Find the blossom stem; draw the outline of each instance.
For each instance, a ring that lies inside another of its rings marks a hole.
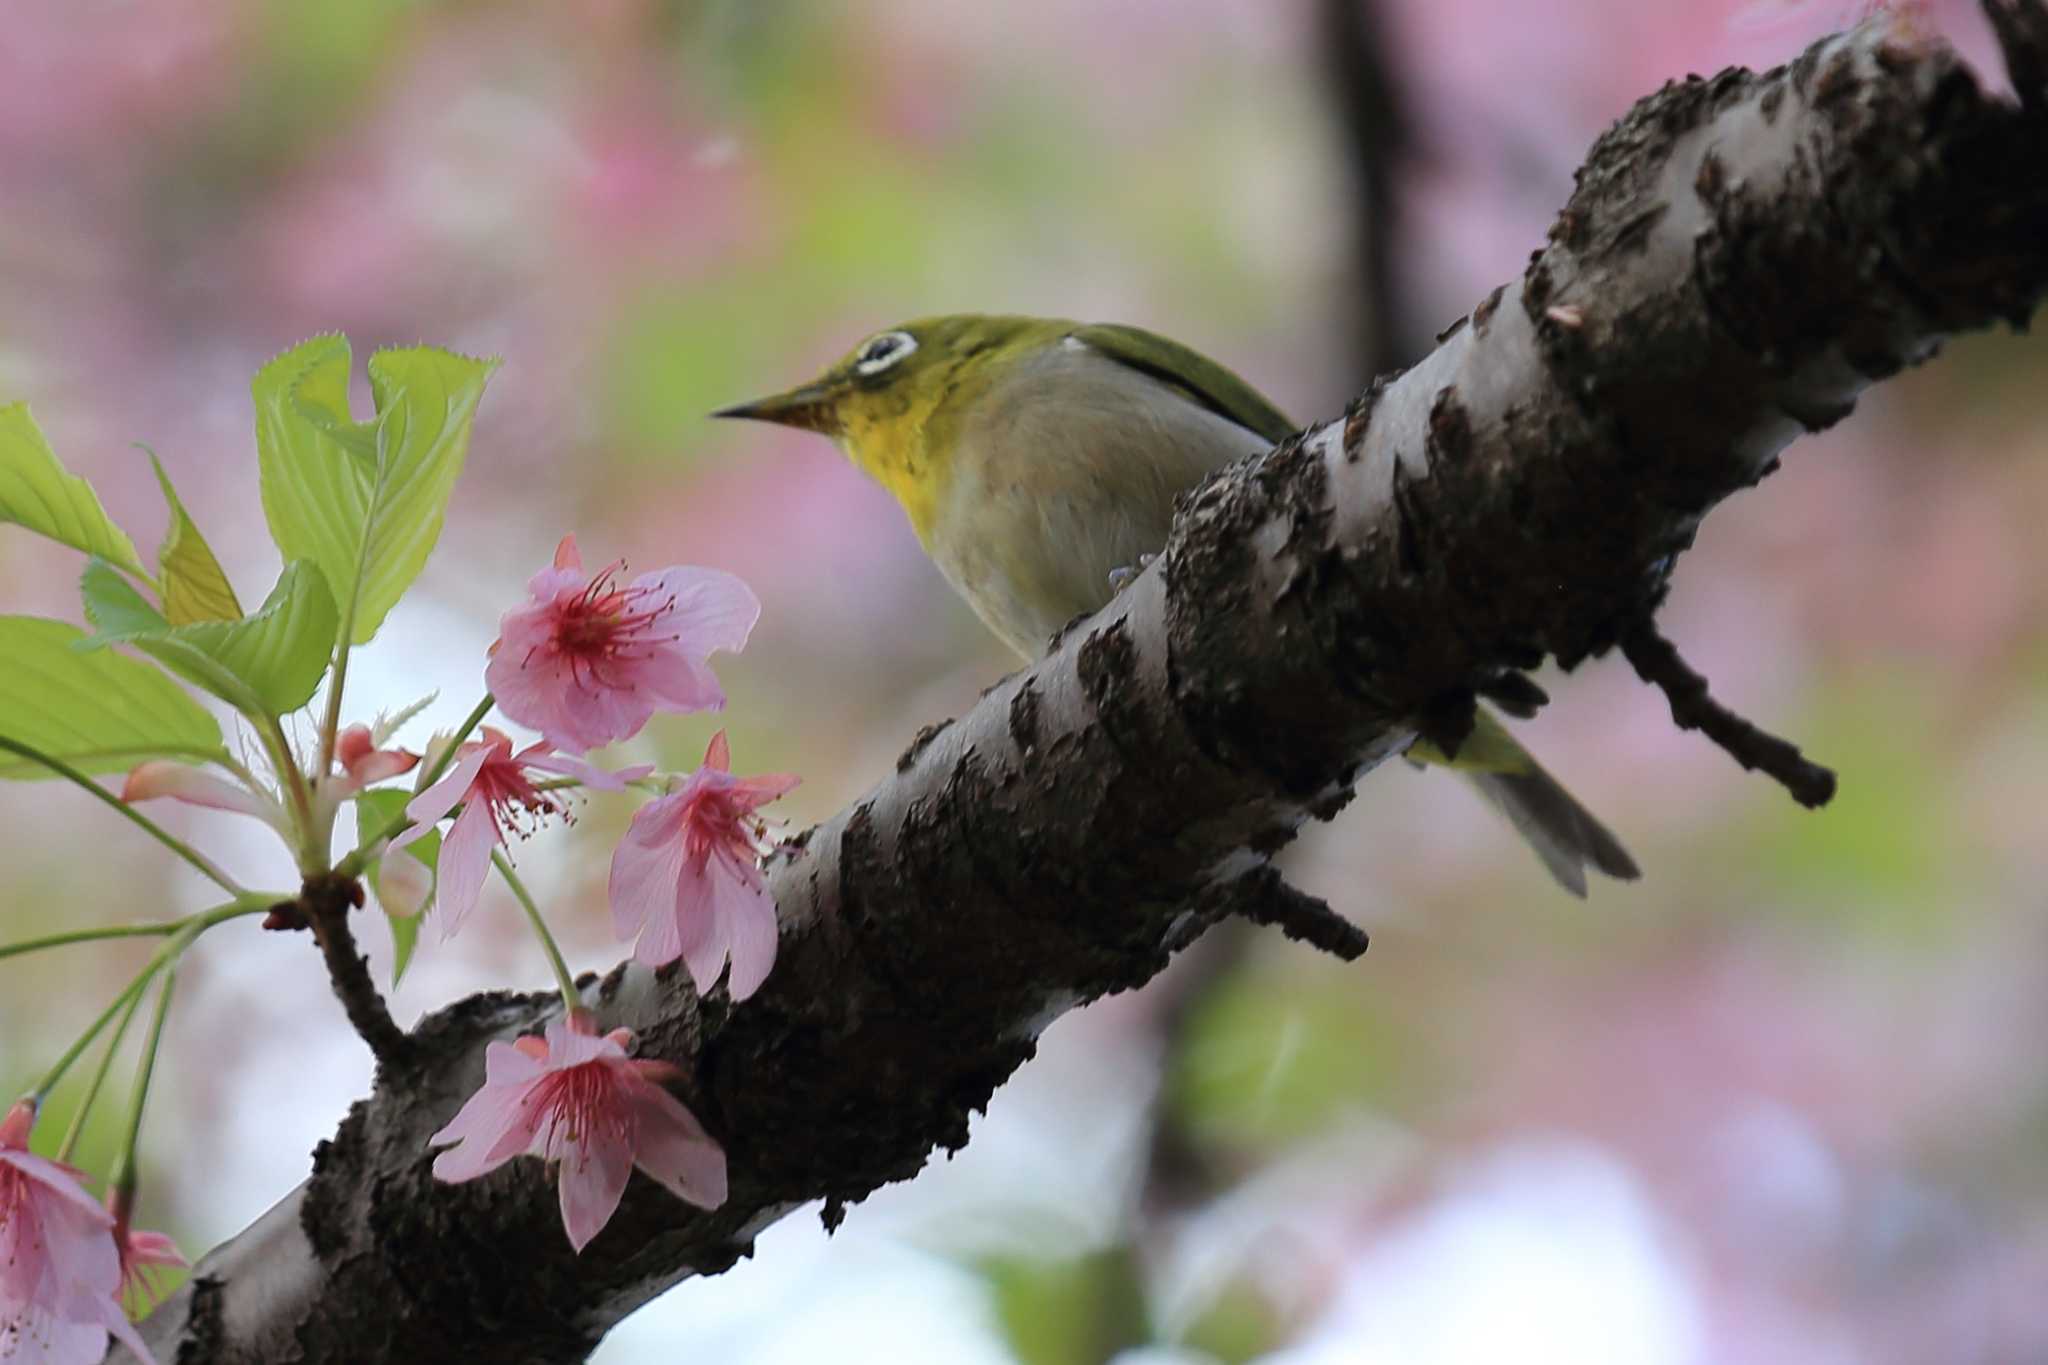
[[[496,705],[496,698],[487,691],[430,764],[424,776],[416,784],[419,790],[424,790],[440,779],[454,762],[457,749],[482,722]]]
[[[0,959],[31,953],[45,949],[84,942],[133,937],[158,937],[179,932],[185,925],[184,919],[132,924],[104,926],[67,931],[9,944],[0,944]],[[278,895],[270,901],[289,900],[289,896]]]
[[[177,931],[170,941],[161,947],[28,1094],[38,1106],[109,1023],[138,996],[165,965],[176,960],[201,933],[215,925],[237,917],[265,912],[274,904],[289,897],[246,895],[175,922]]]
[[[57,1155],[59,1161],[68,1163],[81,1137],[88,1118],[142,997],[139,992],[130,997],[106,1045],[99,1062],[67,1128]]]
[[[173,959],[163,968],[150,1030],[138,1061],[121,1145],[108,1178],[108,1187],[132,1196],[136,1181],[134,1156],[138,1142],[142,1119],[167,1016],[176,981],[177,963]]]
[[[424,791],[435,784],[453,763],[457,749],[482,722],[496,704],[494,696],[487,692],[469,714],[463,723],[428,765],[416,783],[416,790]],[[404,832],[412,822],[401,810],[382,828],[359,840],[358,846],[335,867],[336,874],[343,877],[358,877],[371,858],[373,849]]]
[[[70,764],[10,738],[0,736],[0,748],[45,766],[84,789],[138,827],[231,895],[240,898],[249,893],[209,859]]]
[[[513,892],[532,925],[549,960],[566,1008],[572,1012],[583,1007],[582,999],[557,944],[549,930],[537,905],[508,860],[498,851],[492,851],[492,861]]]

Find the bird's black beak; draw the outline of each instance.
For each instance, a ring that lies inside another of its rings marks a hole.
[[[710,415],[719,418],[740,418],[764,421],[795,427],[831,436],[838,433],[840,425],[834,393],[827,385],[811,384],[779,394],[721,409]]]

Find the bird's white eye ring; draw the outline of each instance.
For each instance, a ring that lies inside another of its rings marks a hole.
[[[893,331],[880,334],[872,338],[862,346],[856,358],[855,373],[867,377],[882,372],[917,350],[917,340],[907,332]]]

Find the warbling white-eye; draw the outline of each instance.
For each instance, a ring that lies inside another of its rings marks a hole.
[[[1171,340],[1137,328],[1028,317],[962,314],[921,319],[872,335],[810,384],[714,414],[771,421],[824,434],[900,501],[931,560],[995,633],[1025,659],[1040,656],[1060,626],[1107,603],[1124,574],[1165,545],[1176,497],[1225,464],[1270,448],[1297,429],[1270,402],[1228,369]],[[1639,870],[1619,842],[1482,707],[1454,762],[1507,815],[1563,887],[1583,896],[1586,864],[1617,878],[1635,878]],[[1442,763],[1435,746],[1418,742],[1410,757]]]

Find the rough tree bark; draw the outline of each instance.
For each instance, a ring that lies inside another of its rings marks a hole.
[[[307,1183],[215,1253],[145,1330],[164,1361],[577,1361],[624,1315],[685,1276],[726,1269],[776,1217],[822,1197],[827,1216],[966,1140],[969,1120],[1063,1010],[1144,982],[1219,917],[1241,913],[1355,953],[1363,938],[1279,880],[1267,859],[1419,729],[1455,737],[1475,691],[1518,693],[1516,672],[1551,656],[1568,668],[1613,646],[1652,610],[1705,511],[1768,474],[1791,439],[1841,418],[1860,389],[1930,355],[1944,333],[2027,319],[2048,281],[2048,10],[2037,0],[1990,0],[2023,105],[1987,100],[1951,53],[1872,28],[1818,45],[1787,69],[1675,83],[1642,102],[1595,146],[1545,248],[1407,374],[1372,386],[1346,413],[1217,480],[1188,501],[1161,561],[1040,664],[1003,681],[960,720],[928,730],[862,801],[808,833],[772,873],[783,922],[780,964],[745,1007],[695,996],[685,974],[618,968],[586,992],[605,1026],[625,1025],[691,1076],[684,1097],[731,1153],[730,1202],[700,1214],[636,1175],[618,1217],[580,1257],[571,1254],[538,1162],[455,1188],[432,1181],[425,1139],[480,1081],[483,1044],[536,1028],[553,1007],[546,995],[475,996],[433,1016],[318,1151]]]

